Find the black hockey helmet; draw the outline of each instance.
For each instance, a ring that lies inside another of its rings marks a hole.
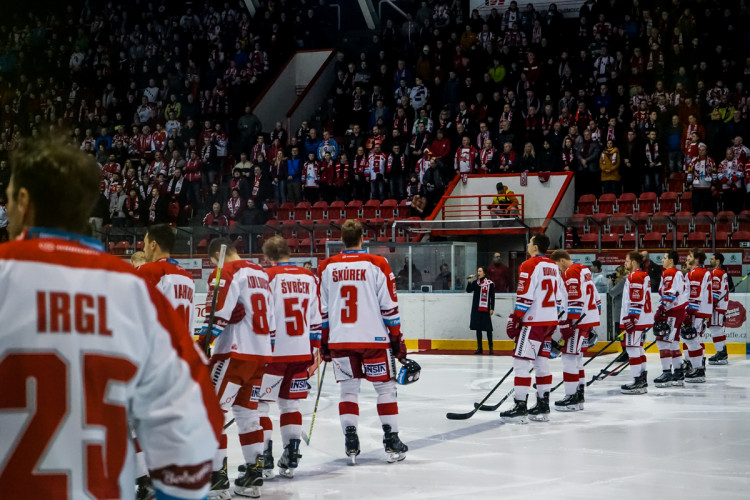
[[[415,382],[420,379],[421,367],[416,361],[409,359],[400,360],[402,366],[398,374],[397,381],[398,385],[407,385]]]
[[[680,334],[682,339],[686,340],[690,340],[695,338],[698,336],[698,332],[696,328],[691,324],[687,324],[682,326]]]
[[[665,337],[669,336],[671,328],[667,321],[659,321],[654,324],[653,329],[654,336],[659,337]]]
[[[589,332],[587,340],[587,348],[591,348],[591,347],[595,346],[598,340],[598,334],[595,329],[591,329]]]

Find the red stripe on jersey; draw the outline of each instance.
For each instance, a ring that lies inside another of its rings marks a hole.
[[[525,386],[530,387],[531,385],[531,378],[529,377],[520,377],[516,376],[514,380],[514,385],[519,386]]]
[[[564,371],[563,376],[563,381],[566,382],[576,382],[580,379],[580,374],[577,372],[572,374]],[[538,380],[537,381],[539,384]]]
[[[263,429],[247,433],[239,434],[239,441],[242,446],[250,445],[258,443],[262,443],[264,441],[263,434]]]
[[[304,355],[294,355],[286,356],[272,357],[268,362],[269,364],[284,363],[302,362],[311,361],[311,354]]]
[[[341,415],[348,414],[359,415],[359,408],[357,403],[349,402],[339,402],[339,414]]]
[[[537,385],[548,385],[552,383],[552,375],[546,375],[548,376],[536,377],[536,381]]]
[[[398,405],[395,401],[390,403],[385,403],[377,404],[378,415],[382,416],[385,415],[398,415]]]
[[[382,342],[360,343],[329,343],[329,348],[339,350],[362,349],[384,349],[389,347],[389,343],[386,339]]]
[[[297,425],[302,425],[302,416],[300,412],[292,412],[290,413],[284,413],[280,415],[280,426]]]

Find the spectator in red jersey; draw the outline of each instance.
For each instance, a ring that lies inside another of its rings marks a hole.
[[[212,204],[212,209],[203,219],[203,226],[208,227],[225,227],[229,226],[229,221],[227,217],[222,213],[221,206],[218,202]]]

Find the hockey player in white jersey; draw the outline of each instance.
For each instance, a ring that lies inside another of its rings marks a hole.
[[[383,257],[365,253],[362,249],[363,237],[362,225],[357,220],[347,220],[342,226],[342,240],[346,248],[344,252],[323,261],[320,267],[320,291],[322,327],[321,355],[325,361],[332,362],[336,379],[341,388],[340,418],[345,437],[345,450],[353,464],[360,451],[357,429],[359,417],[358,395],[362,378],[372,382],[377,394],[377,409],[384,433],[383,441],[388,462],[404,460],[408,447],[400,441],[398,434],[398,410],[395,379],[397,375],[393,358],[406,359],[406,350],[400,330],[400,321],[394,276],[388,263]]]
[[[127,421],[132,421],[146,456],[154,486],[160,498],[205,499],[210,480],[211,460],[217,445],[223,419],[204,363],[188,335],[184,323],[161,294],[137,275],[131,265],[104,252],[100,242],[80,235],[88,230],[88,216],[98,195],[100,171],[91,158],[58,140],[38,139],[17,150],[11,160],[12,175],[8,190],[8,230],[14,241],[0,245],[0,377],[4,386],[0,393],[0,481],[2,498],[17,499],[134,498],[134,450]]]
[[[623,290],[620,323],[620,329],[625,331],[625,348],[628,354],[628,361],[634,379],[632,383],[621,385],[621,392],[625,394],[644,394],[648,392],[647,371],[647,360],[643,346],[643,340],[644,332],[653,326],[654,315],[651,304],[651,288],[649,275],[642,268],[645,257],[640,252],[632,251],[627,254],[624,265],[628,273]]]
[[[507,323],[507,335],[516,342],[513,362],[514,372],[515,406],[510,410],[500,413],[500,418],[507,423],[527,423],[528,418],[539,421],[549,421],[549,394],[552,382],[552,377],[548,364],[548,358],[543,355],[544,344],[549,341],[558,325],[558,305],[563,306],[562,292],[564,288],[558,268],[554,262],[545,256],[550,243],[549,237],[543,234],[534,234],[527,245],[527,252],[531,257],[519,266],[519,278],[514,309]],[[527,399],[531,384],[530,371],[533,365],[537,389],[537,405],[529,411],[527,408]]]
[[[685,278],[679,267],[679,256],[676,251],[672,250],[665,253],[662,262],[663,270],[659,289],[660,302],[654,317],[654,332],[662,366],[662,374],[654,380],[655,387],[684,386],[684,373],[682,367],[682,356],[679,346],[679,332],[685,317],[685,312],[688,300],[688,292],[685,285]]]
[[[713,304],[712,281],[710,270],[704,267],[706,255],[701,249],[693,248],[688,254],[686,264],[689,269],[686,278],[686,286],[689,292],[689,296],[686,315],[681,332],[681,336],[687,347],[686,353],[692,369],[685,375],[685,383],[705,383],[704,352],[702,337],[707,322],[712,316],[714,309]]]
[[[221,245],[227,245],[226,259],[221,273],[218,292],[214,288],[217,270],[213,271],[209,279],[208,307],[212,304],[213,293],[218,293],[215,313],[215,322],[210,333],[206,324],[201,331],[201,344],[210,341],[210,336],[216,338],[211,363],[211,376],[222,408],[226,413],[231,409],[235,419],[245,465],[244,474],[235,480],[234,492],[243,496],[258,497],[263,483],[263,434],[258,409],[259,389],[265,366],[271,357],[271,339],[275,331],[273,303],[268,286],[268,275],[256,264],[241,259],[228,238],[216,238],[209,245],[208,254],[214,264],[218,262]],[[229,482],[226,468],[227,446],[227,435],[223,433],[213,463],[212,484],[209,499],[230,499]]]
[[[724,323],[729,301],[729,289],[728,276],[722,267],[724,260],[723,254],[716,252],[710,257],[711,273],[713,308],[713,313],[708,326],[717,353],[708,360],[709,364],[716,365],[724,365],[728,364],[728,358],[726,346],[726,336]]]
[[[269,288],[274,299],[274,315],[277,320],[271,361],[267,365],[261,386],[259,408],[264,435],[264,477],[272,478],[274,468],[271,437],[272,425],[269,416],[269,402],[276,401],[279,408],[283,453],[278,463],[280,476],[292,478],[301,456],[300,451],[302,418],[299,401],[308,396],[308,367],[313,364],[312,351],[320,346],[321,324],[317,280],[310,270],[297,266],[290,261],[290,250],[285,239],[275,235],[263,244],[263,253],[274,265],[266,270],[269,277]]]

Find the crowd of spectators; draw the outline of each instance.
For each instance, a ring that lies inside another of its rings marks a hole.
[[[70,130],[71,140],[98,158],[103,174],[100,216],[116,225],[201,221],[210,226],[264,222],[270,203],[420,197],[418,214],[428,214],[453,178],[473,173],[575,172],[577,194],[661,191],[670,172],[682,172],[694,193],[694,210],[748,209],[747,147],[748,91],[750,79],[748,12],[746,2],[585,0],[577,17],[563,18],[553,3],[545,12],[513,1],[482,16],[457,0],[437,0],[399,3],[409,18],[391,12],[366,43],[339,44],[335,64],[336,80],[319,115],[287,131],[283,122],[261,124],[251,111],[251,103],[292,50],[325,46],[327,2],[266,0],[252,17],[242,3],[111,2],[96,9],[89,4],[44,16],[31,10],[0,25],[0,161],[21,142],[48,130]]]

